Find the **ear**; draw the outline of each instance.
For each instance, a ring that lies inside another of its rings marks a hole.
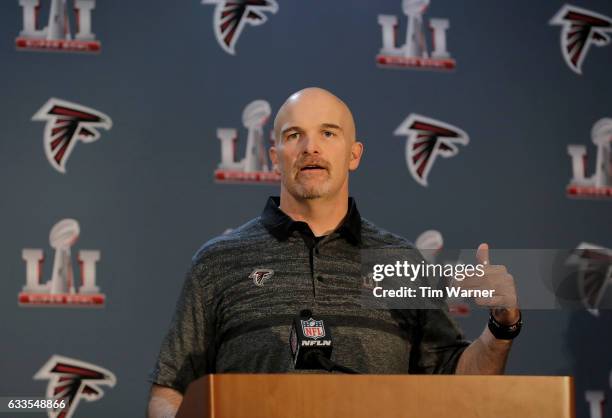
[[[351,153],[349,163],[349,170],[354,171],[358,168],[363,152],[364,148],[363,143],[356,141],[351,145]]]
[[[272,163],[273,167],[273,171],[278,174],[280,174],[280,171],[278,165],[278,157],[277,152],[276,145],[272,145],[269,149],[268,152],[270,160]]]

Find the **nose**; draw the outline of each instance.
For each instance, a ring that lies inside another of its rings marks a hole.
[[[320,150],[320,145],[319,138],[315,135],[308,133],[304,133],[302,139],[302,154],[320,154],[321,148]]]

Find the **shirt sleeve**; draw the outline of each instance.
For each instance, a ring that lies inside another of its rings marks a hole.
[[[156,364],[149,376],[149,381],[156,384],[172,388],[184,394],[190,383],[210,371],[214,363],[214,356],[208,346],[212,340],[210,320],[205,314],[205,297],[202,283],[203,275],[203,265],[195,264],[188,273],[178,300],[170,327],[162,343]]]
[[[439,309],[423,309],[417,311],[419,325],[417,335],[411,350],[409,372],[417,374],[454,374],[460,356],[470,343],[470,341],[465,340],[463,334],[457,324],[450,316],[448,310],[445,306]]]

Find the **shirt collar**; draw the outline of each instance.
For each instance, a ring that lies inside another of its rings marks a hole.
[[[292,233],[295,230],[312,234],[311,230],[305,222],[295,221],[282,211],[279,207],[280,201],[280,197],[276,196],[271,196],[268,200],[261,216],[262,221],[264,225],[273,236],[279,240],[286,240]],[[347,214],[336,231],[350,242],[357,245],[361,244],[361,218],[354,199],[349,197]]]

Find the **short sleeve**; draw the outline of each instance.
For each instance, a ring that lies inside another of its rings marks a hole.
[[[448,309],[444,307],[439,309],[425,309],[417,311],[419,325],[416,338],[411,350],[409,372],[417,374],[454,374],[456,369],[459,358],[470,342],[464,339],[463,333],[455,322],[450,316]]]
[[[203,266],[195,264],[188,273],[178,300],[170,327],[162,343],[156,365],[149,375],[149,379],[152,383],[169,387],[184,393],[190,383],[210,371],[212,367],[211,352],[208,347],[212,339],[210,321],[205,312],[204,290],[202,284]]]

